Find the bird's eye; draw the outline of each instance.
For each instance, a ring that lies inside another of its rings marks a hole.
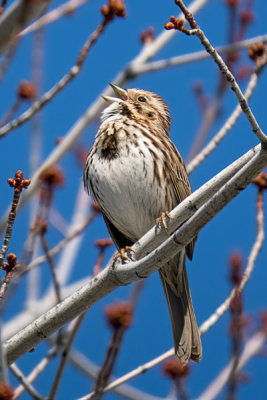
[[[139,96],[138,99],[138,101],[142,102],[146,102],[146,98],[142,96]]]

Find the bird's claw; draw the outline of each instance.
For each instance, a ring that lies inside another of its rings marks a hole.
[[[130,258],[128,254],[126,253],[133,252],[134,252],[132,248],[130,246],[126,246],[126,247],[120,249],[114,256],[114,260],[115,262],[119,259],[121,259],[123,261],[130,261]]]
[[[156,224],[158,229],[159,228],[162,226],[163,226],[166,232],[168,229],[167,223],[167,219],[170,219],[171,218],[168,211],[165,211],[164,213],[163,211],[160,217],[156,219]]]

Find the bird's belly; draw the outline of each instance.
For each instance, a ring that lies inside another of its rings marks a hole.
[[[108,160],[95,154],[89,171],[89,175],[93,191],[101,207],[114,225],[127,237],[132,241],[136,241],[154,225],[156,218],[160,216],[161,212],[166,211],[165,198],[165,188],[159,185],[154,178],[154,165],[152,160],[150,154],[142,158],[135,156],[137,155],[122,154],[118,157]]]

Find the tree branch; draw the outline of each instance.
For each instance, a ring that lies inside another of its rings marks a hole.
[[[33,20],[36,16],[40,14],[47,8],[51,1],[52,0],[29,1],[29,2],[22,0],[15,0],[11,5],[0,17],[0,54],[4,52],[9,46],[15,38],[18,33]]]
[[[227,204],[241,191],[245,188],[248,184],[267,164],[267,152],[262,149],[256,148],[254,157],[244,166],[219,190],[202,206],[198,209],[192,217],[186,222],[163,243],[158,248],[142,258],[141,260],[129,262],[125,265],[116,264],[114,269],[113,260],[108,264],[107,268],[102,271],[89,282],[67,299],[60,303],[19,332],[6,343],[6,350],[8,363],[14,362],[19,357],[36,345],[46,337],[50,335],[76,316],[88,309],[94,304],[109,293],[121,285],[125,285],[133,281],[138,280],[140,276],[147,276],[159,268],[187,245],[206,224]],[[194,202],[191,202],[191,208],[196,209]],[[153,227],[151,231],[156,230]]]
[[[166,68],[182,65],[188,63],[205,60],[211,56],[204,50],[172,57],[168,59],[160,60],[155,61],[136,65],[131,68],[131,73],[138,75],[145,73],[154,72]],[[229,45],[219,46],[215,47],[216,51],[221,54],[235,51],[247,48],[253,44],[260,42],[267,43],[267,34],[236,42]]]
[[[258,332],[251,337],[247,342],[241,355],[237,367],[236,372],[239,372],[243,367],[249,360],[249,359],[257,354],[263,346],[266,340],[266,334],[263,332]],[[231,360],[229,364],[228,364],[211,384],[196,400],[212,400],[216,398],[223,388],[227,382],[230,376],[232,369],[233,360]]]
[[[192,173],[211,153],[218,145],[224,138],[234,125],[241,114],[242,110],[239,103],[221,128],[208,144],[201,150],[199,154],[196,155],[187,167],[188,174]],[[252,75],[245,91],[244,96],[248,102],[258,82],[259,77],[263,70],[263,67],[266,66],[267,58],[266,52],[259,65],[256,69]]]
[[[267,144],[267,137],[262,131],[256,120],[256,119],[249,106],[247,101],[240,88],[235,78],[225,63],[222,58],[211,44],[208,39],[204,33],[199,27],[192,14],[189,9],[186,8],[182,0],[175,0],[175,2],[180,8],[183,12],[192,29],[188,30],[182,27],[181,30],[190,35],[195,35],[198,37],[202,44],[218,66],[221,72],[225,77],[235,94],[240,104],[242,110],[246,116],[250,124],[253,131],[261,142]]]
[[[73,144],[79,137],[87,127],[90,122],[101,112],[105,101],[99,97],[93,104],[89,106],[85,113],[81,116],[67,133],[61,142],[50,154],[46,159],[40,168],[34,175],[31,180],[31,185],[27,192],[27,195],[22,198],[17,211],[19,212],[22,208],[29,200],[33,194],[37,191],[40,186],[39,178],[43,171],[51,164],[57,163],[72,146]],[[147,61],[159,51],[174,35],[174,31],[164,31],[159,35],[155,41],[148,45],[145,45],[137,57],[121,72],[114,78],[113,83],[119,86],[124,85],[127,80],[132,76],[131,71],[131,67],[139,63],[143,63]],[[209,0],[194,0],[189,7],[190,10],[195,13],[205,5]],[[7,212],[0,223],[0,235],[5,227],[7,219]],[[102,94],[107,96],[112,94],[112,90],[109,85]],[[0,128],[0,135],[4,132]]]

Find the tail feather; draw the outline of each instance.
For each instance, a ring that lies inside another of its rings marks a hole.
[[[168,305],[170,315],[174,341],[175,353],[182,363],[186,363],[190,358],[195,361],[200,361],[202,357],[202,347],[199,333],[192,302],[185,264],[185,256],[184,252],[181,252],[167,264],[159,270],[161,280]]]
[[[192,301],[187,275],[186,267],[184,267],[183,277],[185,290],[187,299],[188,301],[188,307],[190,318],[192,334],[191,356],[190,356],[192,360],[198,362],[201,360],[202,356],[202,346],[200,337],[197,323],[193,307]]]

